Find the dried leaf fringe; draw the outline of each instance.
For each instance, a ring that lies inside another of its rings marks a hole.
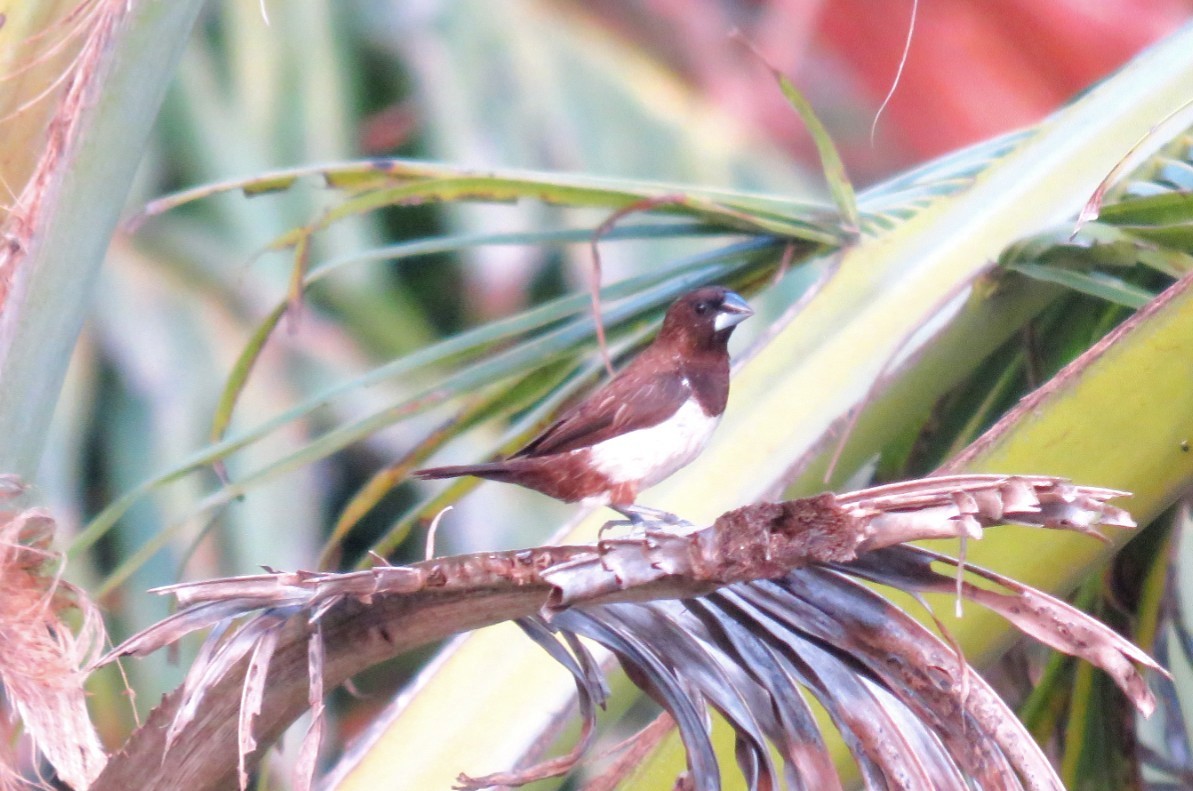
[[[101,617],[96,607],[80,590],[59,579],[62,557],[50,549],[55,523],[44,509],[30,509],[0,512],[0,684],[4,702],[21,721],[27,736],[67,785],[85,789],[99,774],[107,759],[87,712],[83,685],[87,674],[81,669],[92,665],[101,653],[106,639]],[[22,488],[11,476],[0,479],[0,500],[12,499]],[[16,766],[0,766],[0,772],[18,788],[22,771]],[[71,628],[66,617],[77,612],[78,628]]]

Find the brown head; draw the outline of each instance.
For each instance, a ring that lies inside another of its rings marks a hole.
[[[753,311],[741,296],[730,290],[720,286],[706,286],[682,296],[668,309],[658,339],[674,348],[694,352],[725,349],[730,336],[736,325],[752,315]]]

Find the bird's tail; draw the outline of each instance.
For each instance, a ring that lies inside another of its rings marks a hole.
[[[436,467],[417,470],[412,473],[413,477],[421,479],[440,479],[464,476],[472,476],[501,481],[508,481],[515,471],[510,468],[510,463],[505,461],[479,464]]]

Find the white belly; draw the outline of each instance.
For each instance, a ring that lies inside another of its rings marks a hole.
[[[596,469],[614,482],[639,482],[639,488],[645,488],[664,479],[693,460],[706,445],[720,418],[707,416],[695,399],[691,398],[670,418],[655,426],[630,432],[594,445],[590,449],[590,459]]]

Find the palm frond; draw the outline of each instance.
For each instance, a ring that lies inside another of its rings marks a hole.
[[[963,475],[736,510],[702,531],[659,531],[589,546],[566,546],[433,560],[407,567],[382,566],[350,574],[278,573],[170,586],[180,612],[116,648],[112,655],[146,654],[198,629],[215,627],[182,689],[151,717],[93,788],[117,787],[145,749],[163,750],[162,777],[192,776],[194,788],[218,787],[232,772],[227,750],[235,750],[243,766],[298,713],[307,692],[307,641],[318,623],[325,683],[335,684],[382,657],[462,629],[511,618],[568,670],[581,695],[585,745],[592,730],[593,706],[608,694],[592,656],[572,638],[584,636],[617,654],[632,680],[668,710],[684,739],[694,788],[719,789],[718,760],[706,727],[710,708],[726,717],[738,739],[737,762],[750,788],[774,788],[782,778],[796,789],[840,786],[831,758],[805,699],[809,696],[825,707],[871,787],[947,787],[966,777],[990,788],[1062,788],[1048,761],[1022,724],[950,645],[857,578],[912,592],[957,585],[961,595],[1007,616],[1025,633],[1104,668],[1144,713],[1156,705],[1135,665],[1160,670],[1149,657],[1110,630],[1058,600],[982,569],[965,567],[996,588],[978,587],[931,570],[941,556],[901,545],[906,540],[959,532],[982,536],[981,528],[1004,520],[1089,533],[1095,523],[1131,525],[1128,515],[1105,502],[1122,493],[1072,485],[1053,479]],[[500,780],[519,784],[573,769],[580,752],[519,772],[463,782],[466,788]],[[206,741],[202,756],[177,749],[195,729],[229,736]],[[238,720],[238,738],[217,723],[225,716]],[[770,749],[778,748],[784,767],[774,765]]]

